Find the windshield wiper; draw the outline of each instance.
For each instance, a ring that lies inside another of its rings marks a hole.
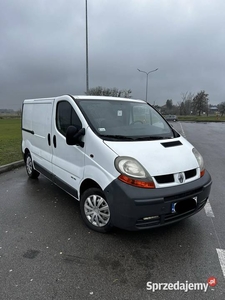
[[[134,138],[122,135],[100,135],[100,137],[107,138],[107,139],[120,140],[134,140]]]
[[[138,137],[134,139],[137,140],[158,140],[165,139],[169,139],[172,137],[168,137],[156,136],[152,135],[154,136],[148,136]]]

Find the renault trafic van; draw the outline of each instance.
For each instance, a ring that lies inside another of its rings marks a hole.
[[[144,101],[140,100],[98,96],[76,96],[66,95],[60,97],[24,100],[22,114],[22,150],[28,176],[36,179],[40,173],[49,179],[79,201],[82,218],[88,227],[99,232],[107,232],[114,226],[129,230],[139,230],[166,225],[182,220],[200,211],[204,206],[209,196],[211,185],[211,176],[204,167],[203,159],[199,152],[168,123],[155,109]]]

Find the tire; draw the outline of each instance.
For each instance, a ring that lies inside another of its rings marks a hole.
[[[37,177],[41,174],[40,173],[36,171],[33,167],[32,157],[31,157],[30,153],[27,153],[25,157],[25,164],[27,173],[30,178],[34,179],[39,178]]]
[[[81,215],[83,220],[88,227],[93,230],[99,232],[104,233],[108,232],[112,229],[110,209],[109,204],[108,204],[104,194],[101,189],[97,188],[90,188],[83,193],[81,197],[80,203]]]

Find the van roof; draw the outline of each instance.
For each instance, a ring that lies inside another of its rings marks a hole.
[[[28,102],[43,101],[52,101],[56,98],[53,97],[49,98],[51,97],[47,98],[35,98],[31,99],[33,98],[29,99],[25,99],[24,102]]]
[[[72,97],[74,97],[76,99],[94,100],[110,100],[114,101],[118,100],[125,101],[142,102],[146,102],[145,101],[140,99],[124,98],[120,97],[104,96],[100,96],[84,95],[72,95]]]
[[[83,95],[71,95],[72,98],[79,100],[85,99],[83,100],[102,100],[119,101],[117,100],[124,101],[140,102],[144,103],[146,101],[139,99],[125,98],[119,97],[105,96],[101,96]],[[56,98],[60,97],[60,98],[64,96],[62,95],[63,96],[53,97],[45,98],[41,98],[25,99],[24,102],[26,103],[31,102],[48,101],[52,101]],[[70,96],[70,95],[66,95],[66,96]]]

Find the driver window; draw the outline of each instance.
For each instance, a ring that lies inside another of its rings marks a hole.
[[[61,134],[65,136],[66,134],[67,128],[72,125],[73,125],[79,128],[82,128],[82,125],[80,120],[70,103],[66,101],[61,101],[57,104],[56,117],[56,126],[58,130]]]

